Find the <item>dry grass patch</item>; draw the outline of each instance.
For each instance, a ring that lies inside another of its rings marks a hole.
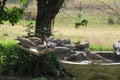
[[[6,25],[1,25],[0,28],[0,37],[2,40],[5,39],[10,39],[8,38],[13,39],[14,39],[18,36],[21,36],[26,35],[25,28],[21,25],[22,26],[18,25],[13,26],[8,24]]]
[[[75,29],[72,24],[70,27],[70,25],[64,26],[66,25],[59,25],[61,26],[55,25],[55,26],[53,30],[56,31],[58,31],[54,33],[55,37],[60,38],[68,38],[72,40],[73,42],[85,40],[89,40],[91,45],[92,45],[92,47],[98,46],[102,47],[100,46],[104,47],[103,46],[112,48],[112,44],[117,40],[120,40],[120,27],[119,25],[115,25],[99,24],[95,24],[89,23],[88,27],[82,27],[78,29]],[[17,25],[13,26],[9,25],[1,25],[0,30],[0,38],[3,39],[7,39],[9,38],[14,39],[18,36],[21,36],[26,35],[25,28],[23,26]],[[8,36],[7,36],[3,34],[8,34]],[[93,46],[94,45],[96,46]]]
[[[90,26],[86,27],[82,27],[78,29],[76,29],[73,27],[67,28],[69,27],[55,27],[55,30],[59,32],[55,33],[55,36],[61,38],[69,38],[73,40],[73,41],[77,41],[88,40],[93,44],[98,45],[111,46],[116,40],[120,40],[120,35],[119,37],[120,33],[120,29],[119,25],[115,26],[117,25],[109,26],[110,25],[104,26],[100,26],[100,24],[97,24],[99,25],[88,27]]]

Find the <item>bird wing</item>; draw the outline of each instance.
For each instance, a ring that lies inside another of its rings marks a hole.
[[[93,60],[103,60],[105,58],[95,53],[92,53],[87,56]]]

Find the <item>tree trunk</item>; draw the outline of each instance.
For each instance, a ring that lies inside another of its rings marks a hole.
[[[37,12],[38,10],[37,14],[36,23],[35,34],[36,36],[44,38],[44,36],[48,36],[47,37],[51,36],[52,32],[50,31],[52,31],[51,26],[52,22],[59,11],[59,10],[61,7],[64,1],[65,0],[37,0]]]

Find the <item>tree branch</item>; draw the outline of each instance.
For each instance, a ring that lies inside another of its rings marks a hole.
[[[8,0],[3,0],[1,7],[1,9],[2,11],[4,7],[7,1]]]
[[[116,9],[108,4],[99,0],[95,0],[100,3],[105,7],[106,7],[112,11],[113,12],[108,12],[110,11],[100,9],[100,10],[112,15],[118,18],[120,17],[120,13],[119,9],[117,5],[113,5],[117,8]],[[115,4],[115,3],[114,2],[114,4]]]

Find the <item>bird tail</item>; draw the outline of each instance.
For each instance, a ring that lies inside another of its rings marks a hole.
[[[104,60],[107,62],[113,63],[112,62],[114,61],[107,59]]]

